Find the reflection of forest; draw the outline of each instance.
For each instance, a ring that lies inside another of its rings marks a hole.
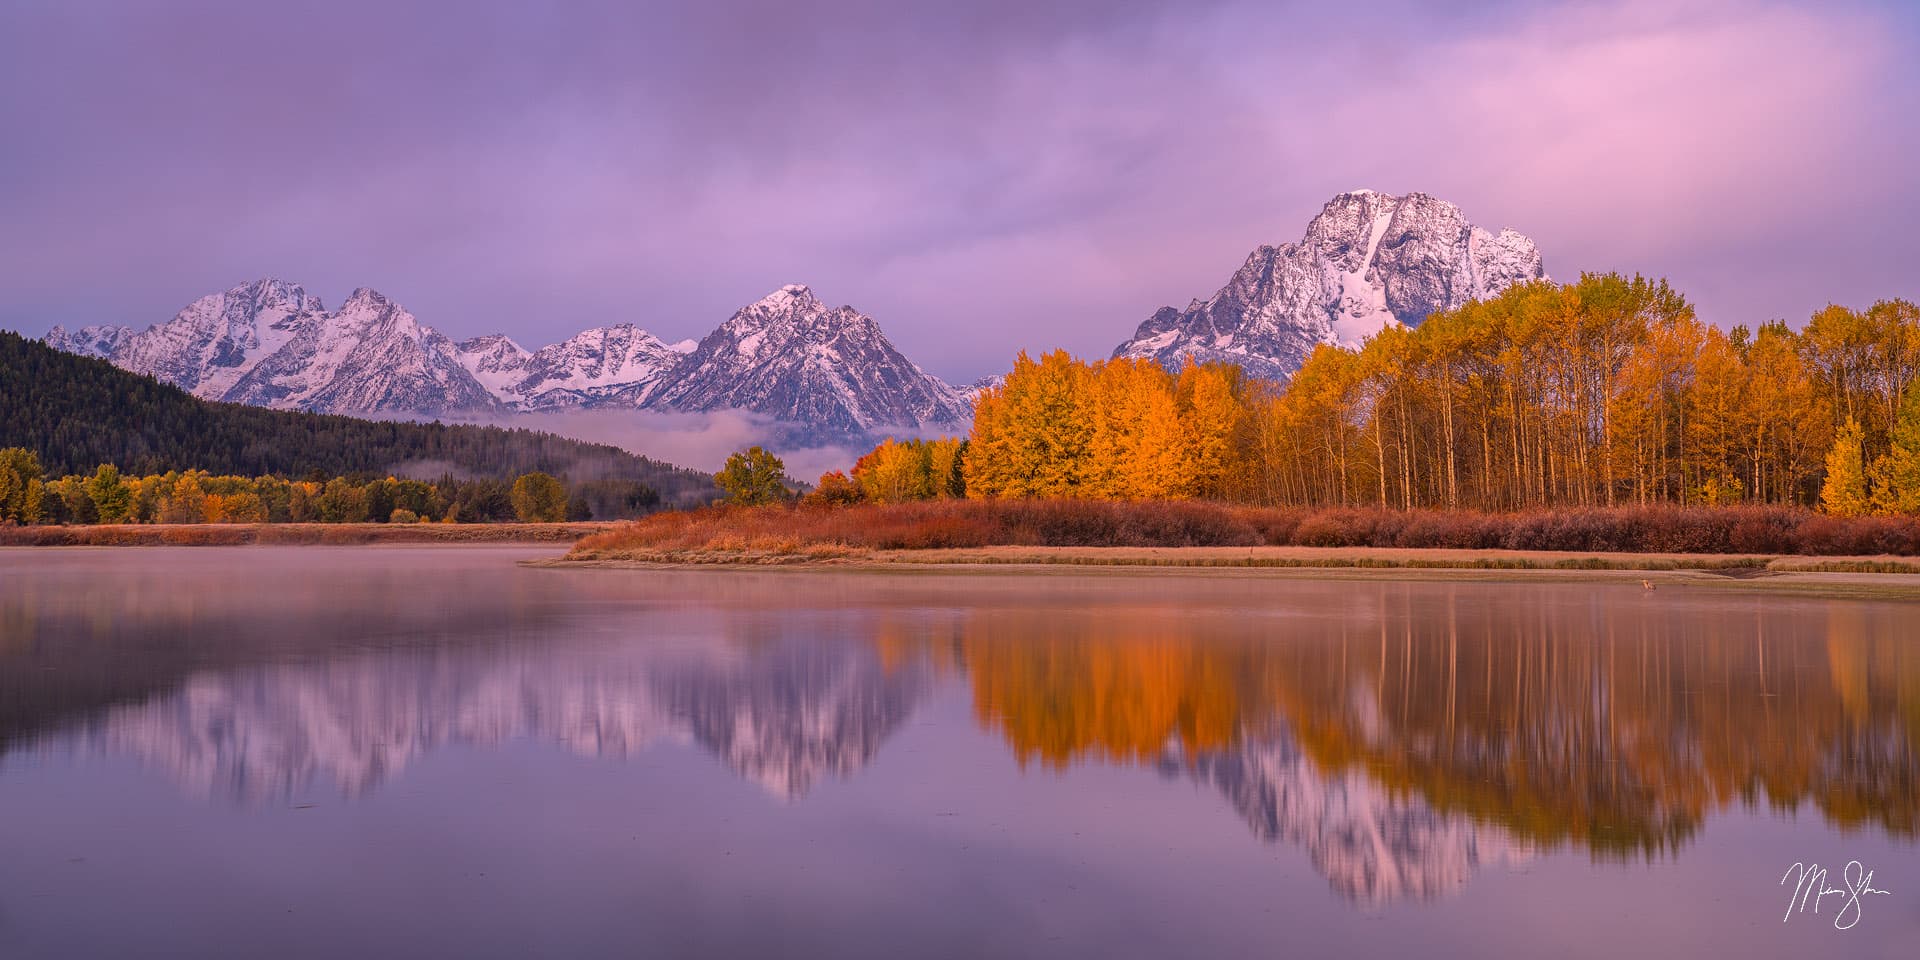
[[[1898,632],[1906,609],[1884,605],[1739,601],[1677,606],[1614,592],[1614,603],[1552,591],[1460,589],[1410,591],[1388,585],[1360,588],[1372,615],[1256,621],[1179,606],[1050,611],[1046,617],[987,610],[963,622],[957,646],[982,724],[1001,733],[1022,762],[1058,767],[1086,758],[1147,762],[1173,747],[1189,758],[1240,751],[1263,730],[1284,729],[1325,776],[1358,771],[1393,795],[1413,795],[1434,810],[1496,824],[1528,844],[1574,843],[1601,855],[1654,854],[1691,836],[1709,813],[1736,801],[1787,808],[1809,802],[1837,826],[1873,824],[1899,835],[1913,835],[1920,801],[1920,649]]]
[[[356,795],[439,747],[537,738],[597,756],[631,756],[657,742],[691,742],[778,796],[799,798],[823,778],[858,776],[943,680],[966,684],[976,719],[1026,767],[1042,771],[1093,761],[1140,765],[1218,792],[1258,838],[1300,848],[1341,894],[1369,902],[1455,891],[1479,868],[1565,845],[1604,857],[1653,856],[1689,840],[1713,814],[1735,804],[1817,809],[1827,823],[1913,837],[1920,805],[1920,648],[1903,631],[1910,606],[1594,586],[1152,579],[1101,581],[834,579],[820,596],[796,603],[788,578],[703,580],[687,605],[632,602],[622,579],[506,579],[483,591],[443,576],[404,581],[357,565],[271,591],[232,591],[221,580],[182,590],[173,571],[110,579],[74,577],[0,599],[0,755],[57,744],[143,758],[204,794],[277,798],[327,780]]]

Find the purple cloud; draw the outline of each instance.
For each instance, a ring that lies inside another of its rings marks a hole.
[[[597,323],[636,321],[670,340],[700,334],[778,284],[799,281],[875,315],[906,353],[953,380],[1001,369],[1018,348],[1106,352],[1157,306],[1209,294],[1256,243],[1293,240],[1327,196],[1349,187],[1427,191],[1458,202],[1476,222],[1530,233],[1556,276],[1619,268],[1671,276],[1716,323],[1802,318],[1819,304],[1916,295],[1907,225],[1920,215],[1920,182],[1908,172],[1920,143],[1920,70],[1908,55],[1920,33],[1912,11],[1895,4],[1680,2],[1503,3],[1461,12],[1408,2],[1363,8],[1243,3],[977,3],[427,4],[77,3],[17,0],[0,12],[0,325],[36,333],[55,323],[160,321],[198,295],[264,274],[299,280],[334,302],[353,286],[375,285],[454,336],[496,331],[541,344]]]

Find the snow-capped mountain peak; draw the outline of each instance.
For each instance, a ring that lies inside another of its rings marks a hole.
[[[282,347],[254,364],[222,398],[245,403],[334,411],[399,411],[490,410],[498,402],[456,359],[454,345],[440,333],[420,323],[411,313],[371,288],[357,288],[337,312],[317,314],[296,329]]]
[[[768,306],[772,307],[790,304],[801,305],[815,305],[819,303],[810,286],[803,284],[785,284],[758,301],[756,306]]]
[[[1186,309],[1160,308],[1113,355],[1152,358],[1174,367],[1189,359],[1236,362],[1256,375],[1279,379],[1288,378],[1317,344],[1326,343],[1356,346],[1388,325],[1416,325],[1432,313],[1495,294],[1512,284],[1546,277],[1534,242],[1511,229],[1493,233],[1469,223],[1456,205],[1419,192],[1398,196],[1358,189],[1332,198],[1309,224],[1301,242],[1257,248],[1212,298],[1192,301]]]
[[[675,368],[673,380],[658,396],[659,404],[678,410],[703,411],[736,408],[812,427],[821,434],[857,435],[927,425],[954,425],[966,419],[970,408],[961,393],[927,373],[898,352],[873,319],[850,306],[828,308],[807,286],[789,283],[736,313],[710,334]]]
[[[169,321],[137,332],[123,328],[107,355],[122,367],[176,384],[205,396],[223,395],[260,359],[274,352],[325,311],[321,302],[298,285],[271,278],[265,278],[197,299]]]

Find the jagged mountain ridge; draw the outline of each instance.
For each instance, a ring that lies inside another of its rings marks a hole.
[[[586,330],[564,341],[529,352],[504,335],[488,335],[460,342],[456,347],[461,364],[496,397],[518,410],[545,410],[598,405],[644,406],[661,385],[663,376],[674,368],[687,351],[664,343],[645,330],[629,323]]]
[[[832,431],[853,434],[898,424],[954,424],[969,417],[971,406],[961,392],[921,370],[894,347],[871,318],[849,307],[828,308],[804,285],[788,285],[740,311],[701,341],[660,391],[658,404],[669,409],[704,412],[739,406],[786,421],[819,425]]]
[[[1334,197],[1310,223],[1301,242],[1256,248],[1225,285],[1207,300],[1194,300],[1183,310],[1164,306],[1138,327],[1133,337],[1117,346],[1112,356],[1153,359],[1174,368],[1191,359],[1237,363],[1253,375],[1280,380],[1288,379],[1319,343],[1355,346],[1388,325],[1415,326],[1431,314],[1496,294],[1514,283],[1547,278],[1538,251],[1531,239],[1509,229],[1495,233],[1468,222],[1457,206],[1420,192],[1398,197],[1362,189]]]
[[[380,293],[362,287],[334,312],[297,284],[265,278],[199,299],[168,321],[140,330],[108,324],[71,331],[56,326],[43,339],[61,350],[99,357],[211,399],[276,408],[338,413],[479,414],[582,408],[617,408],[701,412],[735,409],[802,426],[800,435],[813,440],[865,437],[881,432],[958,425],[970,415],[970,396],[920,369],[893,346],[873,319],[849,306],[827,307],[805,285],[787,285],[736,313],[700,342],[669,345],[632,323],[595,328],[531,352],[502,334],[453,342]]]

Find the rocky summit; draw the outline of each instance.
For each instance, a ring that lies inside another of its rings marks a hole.
[[[849,307],[828,308],[804,285],[788,285],[736,313],[697,345],[657,397],[660,407],[688,411],[708,411],[731,408],[746,409],[787,422],[812,424],[831,432],[854,435],[901,425],[959,423],[970,416],[971,406],[964,394],[922,370],[893,347],[873,319]]]
[[[1494,233],[1470,223],[1455,205],[1419,192],[1399,197],[1362,189],[1335,196],[1311,222],[1301,242],[1256,248],[1223,287],[1206,300],[1195,299],[1183,310],[1163,306],[1114,351],[1114,357],[1152,358],[1174,368],[1189,360],[1235,362],[1254,375],[1274,379],[1290,378],[1317,344],[1356,345],[1391,323],[1414,327],[1431,314],[1496,294],[1508,286],[1546,276],[1534,241],[1509,229]]]

